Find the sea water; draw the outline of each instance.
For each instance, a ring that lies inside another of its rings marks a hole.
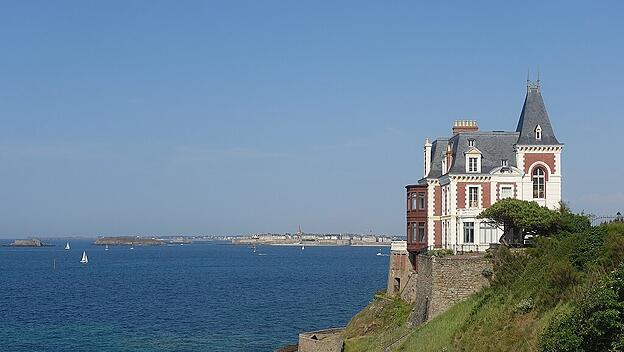
[[[112,247],[107,251],[86,241],[71,240],[71,250],[63,250],[65,241],[53,241],[54,247],[36,248],[18,248],[0,247],[0,351],[271,351],[285,344],[296,343],[299,332],[345,325],[353,315],[370,302],[375,292],[385,287],[388,264],[388,256],[375,256],[380,247],[320,247],[258,246],[255,252],[249,247],[216,242],[152,247]],[[79,263],[83,250],[87,252],[89,264]]]

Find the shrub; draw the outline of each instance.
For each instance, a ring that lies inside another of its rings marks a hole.
[[[518,303],[514,309],[514,312],[518,314],[525,314],[531,311],[534,307],[534,302],[532,298],[528,298],[523,300]]]
[[[604,244],[604,248],[603,257],[601,263],[607,267],[612,268],[616,267],[624,261],[624,235],[617,233],[610,233],[607,237]]]
[[[564,232],[573,233],[581,233],[586,231],[591,228],[591,223],[589,219],[586,215],[582,214],[575,214],[564,208],[565,209],[560,210],[559,225],[560,231]]]
[[[571,286],[575,285],[580,282],[579,275],[575,268],[570,264],[572,263],[566,261],[564,262],[555,262],[552,266],[549,272],[548,278],[549,286],[554,289],[558,290],[560,292],[564,291]]]
[[[546,329],[540,339],[540,346],[543,351],[619,351],[623,345],[624,333],[624,326],[622,322],[624,317],[624,266],[620,266],[618,270],[612,272],[600,282],[598,286],[592,290],[582,299],[577,302],[573,310],[556,317]]]
[[[437,249],[432,251],[431,251],[428,253],[432,256],[437,257],[442,257],[450,255],[454,255],[454,254],[453,250],[449,249]]]
[[[567,293],[568,293],[570,289],[581,282],[581,277],[579,273],[571,263],[567,260],[563,261],[554,262],[546,275],[547,287],[540,293],[540,303],[546,307],[550,307],[556,305],[562,299],[568,297]]]
[[[481,273],[484,277],[489,278],[491,278],[493,274],[492,270],[488,268],[484,269],[483,270]]]

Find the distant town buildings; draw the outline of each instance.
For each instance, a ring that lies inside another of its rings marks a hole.
[[[316,245],[321,246],[390,246],[392,240],[391,236],[381,235],[341,234],[306,234],[301,232],[296,234],[260,234],[249,236],[232,237],[231,242],[234,244],[259,245],[293,245],[312,246]]]

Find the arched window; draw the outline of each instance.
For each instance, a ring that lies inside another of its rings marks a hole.
[[[536,140],[541,140],[542,134],[542,129],[540,125],[537,125],[535,129],[535,136]]]
[[[542,199],[545,198],[545,170],[541,167],[536,167],[533,171],[532,175],[533,187],[533,198],[538,198]]]

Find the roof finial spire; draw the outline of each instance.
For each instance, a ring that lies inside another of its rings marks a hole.
[[[537,81],[533,83],[530,79],[530,69],[527,70],[527,93],[534,91],[535,92],[539,92],[540,86],[541,85],[539,67],[537,70]]]

